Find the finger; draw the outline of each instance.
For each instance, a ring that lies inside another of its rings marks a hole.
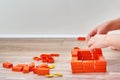
[[[96,33],[96,31],[94,30],[88,34],[86,40],[89,41],[89,39],[95,35]]]
[[[92,50],[97,47],[93,44],[93,46],[92,44],[89,48]]]
[[[88,41],[87,45],[88,43],[88,47],[92,46],[94,42],[94,38],[93,37]]]

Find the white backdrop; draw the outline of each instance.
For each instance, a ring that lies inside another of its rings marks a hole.
[[[63,37],[68,36],[75,36],[83,34],[87,34],[92,28],[101,23],[110,19],[114,19],[115,18],[120,17],[120,0],[0,0],[0,36],[4,36],[2,37],[9,36],[34,36],[45,37],[43,36],[49,37],[54,36],[58,37],[63,36]]]

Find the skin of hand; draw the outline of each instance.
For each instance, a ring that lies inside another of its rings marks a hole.
[[[107,41],[106,38],[107,35],[100,34],[96,34],[93,38],[92,36],[88,42],[87,41],[88,46],[91,50],[95,48],[104,48],[109,46]]]
[[[100,34],[96,34],[95,36],[90,38],[90,39],[87,43],[89,47],[91,50],[95,48],[103,48],[111,46],[111,47],[115,49],[120,50],[120,34],[110,34],[106,35]]]
[[[111,20],[103,23],[104,24],[99,25],[96,27],[90,32],[89,33],[87,36],[86,41],[90,40],[89,39],[97,34],[107,34],[109,31],[116,30],[120,29],[120,18],[116,18],[118,19]]]

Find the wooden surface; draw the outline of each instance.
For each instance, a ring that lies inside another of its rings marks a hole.
[[[39,76],[35,74],[32,73],[32,72],[28,74],[24,74],[19,72],[12,72],[11,70],[2,68],[2,62],[7,61],[9,61],[13,63],[13,64],[22,63],[29,63],[35,60],[32,60],[33,55],[34,56],[38,56],[42,53],[59,53],[60,55],[60,56],[55,58],[55,61],[57,61],[53,64],[56,64],[56,68],[50,71],[52,75],[52,73],[62,73],[63,75],[63,77],[56,77],[51,79],[54,80],[120,80],[120,51],[116,51],[112,50],[109,48],[103,49],[103,53],[107,61],[107,72],[105,73],[86,73],[72,74],[71,71],[70,60],[71,62],[71,53],[70,53],[72,48],[76,46],[80,47],[81,48],[87,48],[87,46],[85,42],[81,42],[76,40],[77,39],[70,39],[64,38],[52,39],[48,38],[50,39],[45,38],[47,39],[0,39],[0,65],[0,80],[48,80],[50,79],[43,76]],[[37,64],[43,63],[41,61],[37,62],[35,61],[36,65]],[[51,65],[50,63],[49,65]]]

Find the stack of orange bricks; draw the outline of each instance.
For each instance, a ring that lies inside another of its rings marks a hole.
[[[92,51],[88,50],[89,49],[83,50],[82,48],[82,50],[78,47],[74,47],[74,48],[71,52],[72,56],[71,65],[72,73],[76,73],[89,72],[106,72],[106,61],[102,53],[102,50],[100,48],[96,48]]]

